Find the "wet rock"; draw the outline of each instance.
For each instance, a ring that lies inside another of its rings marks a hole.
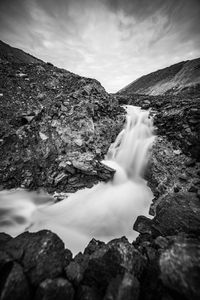
[[[127,273],[126,272],[123,276],[119,274],[116,278],[111,281],[108,287],[105,295],[104,300],[113,300],[117,299],[118,300],[122,300],[127,299],[125,300],[139,299],[139,294],[140,286],[139,281],[135,278],[133,274]]]
[[[171,290],[176,292],[186,299],[199,299],[200,295],[200,288],[199,284],[200,272],[200,241],[196,239],[184,237],[174,237],[173,244],[166,250],[161,254],[159,261],[160,269],[161,273],[160,277],[164,285]]]
[[[23,272],[23,270],[21,266],[17,263],[9,264],[7,262],[7,265],[0,269],[0,299],[3,300],[27,300],[31,299],[30,296],[29,287],[28,282]]]
[[[41,283],[40,284],[36,292],[35,300],[73,300],[74,298],[74,290],[72,285],[68,280],[61,278],[58,278],[54,279],[47,279]]]
[[[50,231],[46,230],[43,230],[36,233],[32,233],[26,232],[13,239],[7,243],[6,248],[6,252],[16,260],[20,262],[23,266],[24,271],[33,286],[37,286],[39,283],[48,278],[54,278],[62,274],[65,259],[64,244],[58,236]]]

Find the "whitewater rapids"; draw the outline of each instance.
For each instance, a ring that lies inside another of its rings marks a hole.
[[[83,250],[92,238],[106,241],[125,235],[131,242],[138,234],[132,229],[135,221],[138,215],[143,215],[148,216],[149,207],[152,199],[152,194],[142,177],[144,169],[148,160],[149,150],[152,144],[154,138],[153,131],[153,124],[148,111],[144,111],[138,107],[126,106],[127,114],[127,118],[125,126],[111,146],[103,163],[115,169],[116,171],[113,180],[107,183],[100,183],[92,188],[88,189],[80,190],[62,201],[57,203],[48,202],[49,198],[48,196],[20,190],[4,191],[0,192],[0,230],[15,236],[26,230],[32,231],[36,231],[44,229],[49,229],[58,234],[65,241],[65,246],[75,253]]]

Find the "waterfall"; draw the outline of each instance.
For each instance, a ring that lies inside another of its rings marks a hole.
[[[37,231],[43,229],[49,229],[56,233],[62,238],[65,243],[66,247],[76,253],[83,250],[92,237],[105,241],[125,235],[129,240],[133,240],[138,234],[132,230],[132,226],[138,215],[148,215],[149,206],[152,199],[152,194],[146,183],[142,178],[143,172],[148,159],[149,149],[154,139],[153,132],[153,124],[148,112],[143,110],[138,107],[126,106],[127,114],[127,118],[125,126],[111,146],[103,163],[110,166],[116,170],[113,180],[107,183],[100,183],[92,188],[88,189],[80,190],[62,201],[57,203],[45,203],[47,199],[45,195],[36,196],[36,194],[22,191],[6,191],[0,192],[0,213],[1,217],[0,226],[0,230],[11,234],[16,235],[24,231],[27,226],[29,231]]]

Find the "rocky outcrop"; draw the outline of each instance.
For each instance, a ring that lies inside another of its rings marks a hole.
[[[84,187],[90,187],[100,180],[108,181],[113,175],[114,171],[100,163],[105,154],[121,129],[124,121],[124,110],[119,107],[116,99],[108,95],[99,82],[93,79],[81,77],[63,69],[59,69],[49,63],[45,63],[39,60],[34,60],[27,54],[4,44],[0,46],[0,62],[1,66],[0,77],[1,82],[0,91],[0,111],[1,115],[0,122],[0,175],[1,189],[6,188],[21,187],[32,189],[45,188],[48,192],[59,191],[72,192]]]

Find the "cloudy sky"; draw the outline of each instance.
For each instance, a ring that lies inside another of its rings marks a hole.
[[[115,92],[139,77],[143,75],[183,60],[195,58],[200,56],[200,0],[0,0],[0,39],[33,55],[44,60],[83,76],[92,77],[99,80],[108,92]]]

